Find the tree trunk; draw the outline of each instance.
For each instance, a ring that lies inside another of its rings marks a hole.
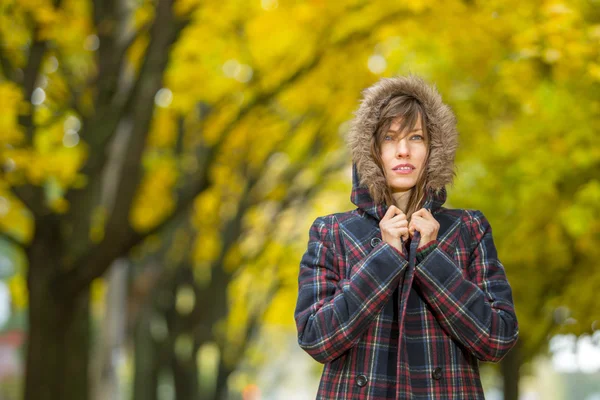
[[[122,384],[120,383],[118,371],[119,363],[124,352],[124,335],[125,315],[127,283],[127,262],[123,259],[118,259],[113,264],[108,272],[106,279],[105,312],[103,319],[100,323],[98,340],[96,340],[94,361],[92,367],[93,373],[92,386],[93,400],[103,400],[107,399],[118,400],[122,399],[121,390]]]
[[[226,400],[229,396],[228,379],[234,369],[228,366],[222,356],[219,361],[217,380],[216,385],[214,396],[214,400]]]
[[[88,355],[90,330],[89,325],[89,287],[69,302],[57,303],[57,299],[50,287],[51,280],[47,279],[46,266],[44,261],[43,265],[30,264],[28,277],[29,295],[29,332],[27,342],[27,350],[25,380],[25,400],[84,400],[88,398]]]
[[[522,363],[521,359],[520,342],[517,342],[513,348],[504,358],[501,363],[501,369],[503,377],[504,400],[519,400],[519,388],[520,368]]]
[[[197,350],[197,346],[194,344],[194,348],[189,356],[184,360],[173,350],[171,359],[171,363],[173,378],[175,389],[175,398],[178,400],[194,400],[198,399],[198,391],[199,387],[198,376],[198,368],[196,360]]]
[[[159,352],[152,336],[151,325],[152,311],[151,307],[147,307],[140,312],[134,330],[134,373],[133,392],[132,396],[133,400],[158,400],[157,394],[160,364],[157,359],[159,355]]]
[[[56,293],[56,289],[52,284],[60,266],[61,242],[55,224],[50,221],[38,225],[31,246],[28,250],[28,270],[27,281],[29,293],[28,328],[24,400],[84,400],[88,398],[88,356],[90,328],[89,313],[89,286],[81,291],[79,295],[66,301]]]

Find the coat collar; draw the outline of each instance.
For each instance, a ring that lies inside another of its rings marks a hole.
[[[388,207],[385,203],[375,203],[367,187],[360,185],[360,177],[358,173],[356,163],[352,162],[352,186],[351,199],[352,203],[377,220],[381,220],[387,211]],[[428,188],[425,200],[422,206],[423,208],[427,208],[432,213],[440,208],[445,202],[447,197],[447,193],[445,187],[443,187],[439,190],[435,190],[431,188]]]

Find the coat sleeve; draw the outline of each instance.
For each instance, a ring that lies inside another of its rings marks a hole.
[[[347,279],[342,277],[339,272],[341,268],[345,268],[343,256],[340,252],[341,241],[332,239],[339,238],[339,226],[335,216],[318,217],[310,228],[308,246],[301,260],[298,282],[299,289],[295,315],[299,346],[317,361],[324,363],[334,360],[355,345],[388,300],[399,283],[401,274],[406,270],[408,263],[397,249],[382,240],[359,262],[351,267],[352,272]]]
[[[467,210],[470,222],[471,236],[476,243],[470,257],[467,275],[472,279],[467,279],[452,257],[436,245],[438,240],[423,247],[419,255],[421,259],[416,267],[415,282],[425,297],[426,302],[430,305],[437,320],[446,332],[455,340],[463,345],[481,361],[499,362],[515,344],[518,338],[518,325],[512,297],[512,291],[506,277],[504,268],[498,258],[492,235],[491,226],[480,210]]]

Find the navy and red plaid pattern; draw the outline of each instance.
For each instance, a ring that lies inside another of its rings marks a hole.
[[[429,192],[424,206],[430,210],[440,225],[437,239],[417,248],[419,237],[417,233],[405,254],[409,254],[408,260],[396,249],[382,240],[378,224],[388,207],[373,204],[366,189],[358,187],[355,179],[352,198],[358,209],[317,218],[310,228],[308,246],[300,262],[298,298],[295,313],[299,345],[324,367],[317,395],[318,399],[484,399],[479,376],[478,360],[497,362],[513,347],[518,337],[518,327],[510,287],[495,248],[490,224],[480,210],[448,209],[441,206],[446,198],[445,190],[437,194]]]

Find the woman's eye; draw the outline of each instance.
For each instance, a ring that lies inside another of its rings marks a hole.
[[[423,139],[425,138],[421,135],[413,135],[412,138],[416,138]]]
[[[393,138],[389,135],[386,135],[384,138],[384,140],[388,141],[386,140],[390,140]]]

